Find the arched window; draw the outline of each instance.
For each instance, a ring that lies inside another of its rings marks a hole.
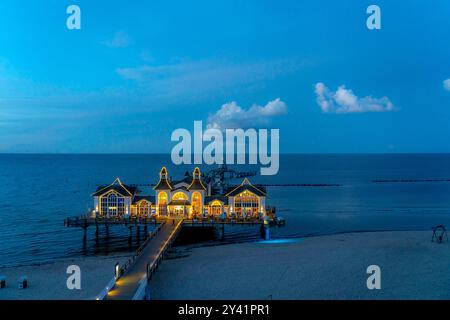
[[[211,203],[211,210],[210,214],[215,216],[223,214],[222,213],[222,203],[220,201],[216,200]]]
[[[158,194],[158,205],[167,205],[168,200],[167,193],[163,191]]]
[[[246,190],[235,197],[235,210],[238,215],[242,215],[245,213],[246,216],[251,215],[255,215],[258,213],[259,205],[259,197],[254,194]]]
[[[200,214],[201,208],[202,199],[201,198],[201,194],[198,192],[194,192],[192,195],[192,208],[193,214]]]
[[[106,216],[115,216],[120,215],[120,216],[125,214],[125,198],[120,196],[115,193],[111,193],[102,197],[101,197],[100,201],[101,205],[100,207],[101,215]]]
[[[166,192],[163,191],[158,193],[158,214],[161,215],[167,215],[167,208],[168,200],[168,196]]]
[[[143,200],[139,202],[137,208],[138,208],[137,212],[139,216],[146,216],[150,213],[149,206],[149,202],[145,201],[147,200]]]
[[[174,200],[188,200],[188,196],[182,192],[178,192],[174,194],[172,198]]]
[[[111,207],[117,207],[117,198],[116,194],[112,193],[108,196],[108,206]]]

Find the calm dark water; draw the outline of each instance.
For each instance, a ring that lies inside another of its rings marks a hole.
[[[272,237],[290,237],[351,231],[428,229],[434,225],[443,224],[450,225],[450,181],[420,181],[450,179],[450,155],[281,155],[280,173],[275,176],[258,176],[251,179],[253,183],[276,184],[290,183],[311,184],[339,184],[339,187],[268,187],[268,204],[277,207],[278,214],[287,220],[286,227],[272,229]],[[56,259],[84,255],[106,254],[131,250],[139,244],[135,241],[129,246],[125,227],[111,228],[108,240],[96,241],[92,233],[86,246],[82,247],[82,230],[64,228],[64,218],[86,212],[92,205],[91,194],[99,184],[111,183],[118,176],[126,183],[148,184],[157,182],[160,166],[166,165],[172,178],[182,177],[186,170],[192,170],[192,166],[172,166],[169,155],[0,155],[0,266],[43,262]],[[246,230],[233,228],[231,235],[237,238],[249,236]],[[259,169],[252,166],[233,167],[242,171]],[[376,180],[415,180],[407,182],[373,182]]]

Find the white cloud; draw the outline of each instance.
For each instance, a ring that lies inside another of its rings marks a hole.
[[[242,128],[257,127],[267,125],[269,125],[273,117],[283,115],[287,113],[287,107],[285,103],[278,98],[269,102],[264,106],[254,105],[247,109],[240,107],[235,101],[222,105],[221,107],[216,113],[208,117],[207,126],[209,128],[225,129],[230,128]]]
[[[128,34],[122,31],[117,31],[119,32],[116,32],[113,38],[102,42],[105,45],[111,48],[121,48],[128,47],[131,43],[131,41]]]
[[[450,91],[450,79],[447,79],[443,81],[443,86],[445,90]]]
[[[315,85],[316,100],[323,113],[354,113],[377,112],[386,112],[395,111],[395,107],[388,97],[376,98],[369,96],[360,98],[354,94],[352,90],[348,89],[343,85],[339,86],[336,92],[328,90],[330,89],[320,82]]]

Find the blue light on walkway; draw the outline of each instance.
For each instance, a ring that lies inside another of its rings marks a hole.
[[[300,243],[304,241],[304,239],[302,238],[290,238],[286,239],[276,239],[264,241],[259,241],[256,243],[265,244],[283,244],[296,243]]]

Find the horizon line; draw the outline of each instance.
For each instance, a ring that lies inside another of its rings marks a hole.
[[[339,152],[341,153],[335,152],[280,152],[279,155],[450,155],[450,151],[448,152]],[[172,152],[164,152],[148,153],[126,152],[60,152],[0,152],[0,155],[170,155]],[[249,155],[247,152],[245,155]]]

